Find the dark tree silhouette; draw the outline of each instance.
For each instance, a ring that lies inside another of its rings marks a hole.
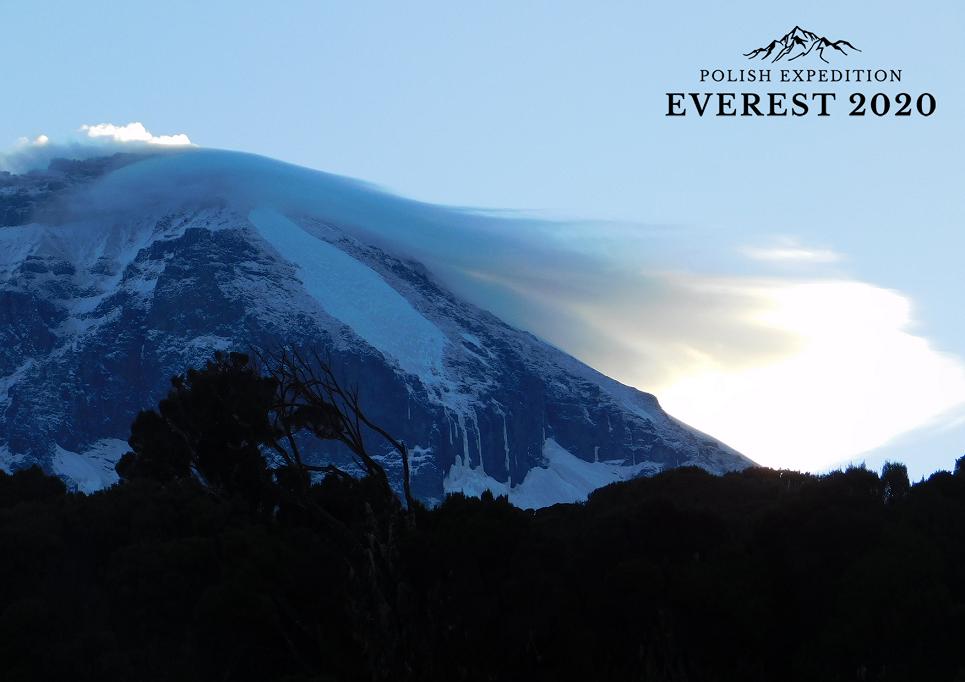
[[[402,586],[398,579],[399,538],[403,528],[412,528],[417,507],[409,491],[407,449],[364,414],[357,389],[344,389],[328,363],[312,352],[310,361],[295,351],[261,354],[263,376],[245,353],[218,353],[203,368],[172,379],[172,389],[155,411],[144,411],[135,420],[129,442],[133,450],[120,460],[116,468],[123,481],[149,480],[166,485],[179,482],[197,486],[222,502],[240,502],[259,518],[287,524],[304,524],[323,538],[345,569],[338,579],[338,590],[346,603],[343,621],[349,625],[377,677],[388,678],[402,654],[400,615],[392,607]],[[323,440],[337,441],[347,447],[365,471],[360,481],[335,466],[307,463],[298,442],[303,432]],[[404,458],[404,490],[409,502],[405,513],[384,469],[365,447],[366,430],[387,441]],[[315,635],[305,629],[291,604],[274,615],[288,635],[312,640]],[[272,453],[281,464],[269,468],[264,454]],[[307,579],[302,590],[317,588]],[[291,643],[292,652],[303,655],[299,647]],[[313,486],[313,476],[325,478]]]
[[[134,421],[129,441],[132,451],[121,458],[116,467],[122,479],[149,478],[163,482],[192,477],[218,496],[239,495],[254,504],[271,504],[269,472],[260,449],[275,437],[269,415],[275,392],[275,384],[271,379],[260,376],[250,364],[248,356],[239,353],[218,354],[201,370],[189,369],[185,376],[173,377],[171,390],[155,411],[142,411]]]
[[[904,464],[892,462],[886,462],[883,467],[881,475],[882,491],[883,498],[885,502],[891,502],[904,498],[910,489],[910,485],[908,475],[907,468]]]

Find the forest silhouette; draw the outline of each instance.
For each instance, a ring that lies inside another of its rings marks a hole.
[[[965,460],[912,485],[902,464],[887,464],[880,475],[860,466],[819,476],[757,467],[717,477],[697,468],[680,468],[598,489],[584,502],[531,511],[514,508],[505,498],[450,496],[433,510],[394,490],[371,448],[380,441],[407,461],[406,447],[366,420],[359,391],[346,389],[322,359],[283,353],[254,362],[242,354],[218,355],[204,367],[174,379],[168,397],[133,421],[129,453],[116,465],[122,482],[92,496],[68,491],[63,482],[35,468],[0,475],[0,678],[6,682],[42,680],[232,681],[413,680],[650,680],[654,681],[889,680],[965,681]],[[326,440],[350,452],[363,476],[307,461],[299,444],[306,437]]]

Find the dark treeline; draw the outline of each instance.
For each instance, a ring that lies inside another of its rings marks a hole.
[[[34,468],[0,476],[0,679],[9,682],[35,680],[216,681],[425,680],[742,680],[965,680],[965,461],[912,486],[902,465],[888,465],[881,475],[859,467],[822,476],[758,468],[717,477],[689,467],[600,489],[584,505],[561,505],[535,512],[514,509],[505,499],[450,497],[435,510],[401,503],[375,464],[362,480],[307,465],[287,436],[298,430],[344,443],[364,463],[365,447],[339,416],[355,416],[356,398],[323,373],[299,375],[290,357],[260,377],[241,356],[230,356],[179,379],[157,411],[142,413],[131,430],[132,452],[117,466],[124,482],[95,495],[70,494],[60,481]],[[280,448],[270,468],[260,454]]]

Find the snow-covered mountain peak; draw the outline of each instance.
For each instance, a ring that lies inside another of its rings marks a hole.
[[[45,172],[0,178],[0,464],[8,469],[36,461],[88,490],[113,481],[112,465],[137,410],[156,404],[172,374],[202,363],[213,350],[289,345],[325,349],[348,380],[357,381],[373,418],[408,443],[414,454],[413,490],[427,500],[439,500],[446,491],[488,488],[528,506],[581,499],[602,483],[691,463],[717,472],[748,465],[748,461],[727,447],[665,415],[654,397],[613,381],[530,334],[508,325],[447,287],[446,273],[459,264],[460,236],[468,226],[482,234],[501,227],[480,213],[443,208],[393,196],[363,183],[246,154],[188,148],[168,153],[59,164]],[[346,454],[317,447],[314,456],[339,461]],[[387,451],[384,464],[398,476],[398,464]]]

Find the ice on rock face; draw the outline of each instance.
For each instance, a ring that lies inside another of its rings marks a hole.
[[[438,271],[461,264],[460,224],[481,225],[481,216],[393,197],[361,183],[244,154],[195,150],[109,163],[95,160],[63,166],[57,181],[70,190],[48,190],[43,177],[11,176],[0,196],[0,220],[13,220],[0,229],[0,467],[8,470],[36,463],[90,493],[117,480],[113,469],[137,411],[155,406],[167,391],[171,376],[203,363],[212,351],[290,346],[327,352],[347,383],[358,385],[363,407],[374,421],[412,448],[413,492],[424,500],[440,500],[448,492],[504,494],[525,508],[582,500],[598,486],[685,463],[720,472],[749,465],[736,451],[670,418],[653,396],[623,385],[454,294]],[[309,457],[347,465],[345,454],[310,445]],[[389,450],[374,453],[396,479],[402,470]],[[29,210],[16,201],[18,183],[30,186]]]
[[[663,467],[657,462],[642,462],[635,465],[625,466],[620,461],[608,462],[589,462],[570,453],[550,437],[544,442],[543,451],[544,461],[527,472],[523,480],[515,486],[500,482],[487,475],[481,467],[466,466],[459,460],[450,470],[444,482],[446,493],[460,492],[472,496],[478,496],[488,490],[495,496],[507,496],[513,504],[525,509],[540,508],[555,504],[583,502],[593,490],[615,482],[627,480],[641,474],[658,472]]]

